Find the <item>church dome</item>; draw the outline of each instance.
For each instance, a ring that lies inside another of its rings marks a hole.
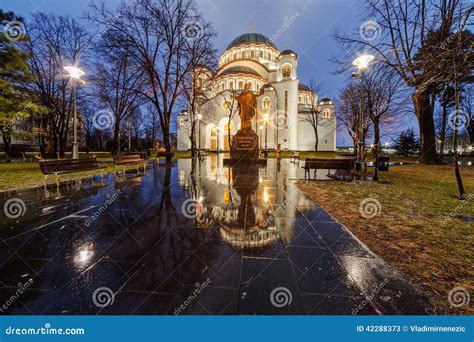
[[[297,56],[297,55],[294,51],[287,49],[283,51],[280,54],[280,56],[291,55]]]
[[[300,82],[298,85],[298,90],[301,91],[313,92],[311,88],[305,85]]]
[[[246,33],[237,37],[227,46],[226,50],[230,50],[231,48],[236,47],[242,45],[252,44],[261,45],[266,45],[278,50],[275,44],[266,36],[262,34],[258,33]]]
[[[323,98],[320,102],[330,102],[332,101],[328,98],[327,97]]]

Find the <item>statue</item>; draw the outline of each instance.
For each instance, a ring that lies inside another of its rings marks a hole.
[[[251,129],[252,119],[255,115],[256,109],[256,101],[257,97],[250,89],[250,84],[246,83],[244,87],[244,91],[239,95],[235,98],[238,103],[239,113],[241,121],[241,129],[246,130]]]
[[[235,134],[231,148],[231,155],[233,159],[258,159],[258,136],[252,129],[252,119],[256,113],[256,101],[257,97],[250,89],[250,84],[246,84],[244,87],[244,91],[239,95],[233,98],[238,102],[239,113],[241,122],[241,128]]]

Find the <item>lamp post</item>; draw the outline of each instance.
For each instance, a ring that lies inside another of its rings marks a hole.
[[[363,77],[365,72],[368,68],[370,62],[374,60],[375,56],[367,54],[369,55],[363,55],[355,59],[351,64],[357,67],[358,71],[352,74],[353,77],[358,77],[360,80],[361,93],[360,96],[360,109],[358,121],[358,147],[356,163],[356,170],[360,173],[366,172],[367,165],[365,161],[365,153],[364,120],[364,109],[363,100],[364,100],[362,91],[363,81]]]
[[[201,153],[201,121],[203,117],[203,115],[201,114],[197,114],[196,117],[198,121],[198,136],[199,134],[198,141],[198,154],[200,157]]]
[[[71,80],[73,100],[73,128],[72,159],[78,159],[79,157],[77,134],[77,116],[76,93],[76,82],[79,81],[81,76],[85,75],[84,71],[74,66],[67,66],[63,68],[68,74]]]
[[[261,149],[262,146],[262,136],[263,126],[261,125],[259,125],[259,139],[260,137],[259,141],[260,139],[259,143]]]
[[[270,116],[267,112],[266,114],[264,114],[265,133],[265,157],[267,157],[268,149],[267,141],[268,131],[268,123]]]

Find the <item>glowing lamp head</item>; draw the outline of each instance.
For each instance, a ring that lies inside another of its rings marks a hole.
[[[266,114],[264,114],[264,120],[267,121],[269,120],[270,116],[268,113]]]
[[[202,114],[197,114],[196,117],[198,120],[202,120],[203,116]]]
[[[373,55],[367,54],[368,55],[363,55],[355,59],[352,63],[352,65],[356,66],[358,69],[359,70],[363,70],[367,69],[369,65],[375,58]]]
[[[79,80],[81,77],[85,75],[85,72],[82,70],[74,66],[66,66],[62,69],[66,70],[71,78]]]

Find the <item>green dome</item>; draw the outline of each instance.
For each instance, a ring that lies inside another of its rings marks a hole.
[[[236,38],[227,46],[226,50],[228,50],[232,48],[237,46],[249,44],[266,45],[273,47],[274,49],[278,49],[277,48],[273,42],[269,38],[262,34],[258,33],[247,33],[241,35]]]

